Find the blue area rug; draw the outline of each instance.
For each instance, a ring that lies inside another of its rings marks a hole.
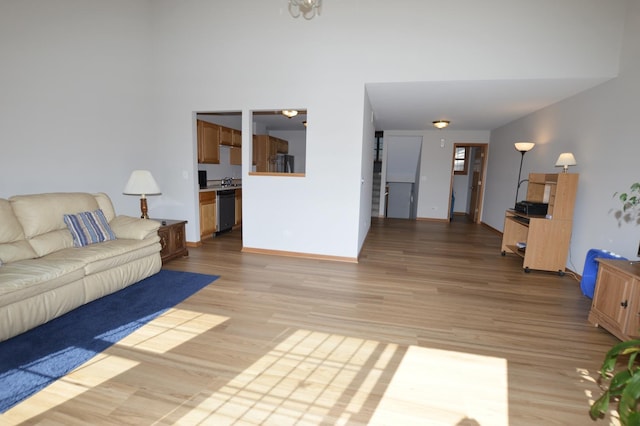
[[[6,341],[0,343],[0,414],[19,402],[40,390],[112,345],[217,279],[217,276],[167,270],[162,270],[157,274],[126,288],[85,305],[49,322]]]

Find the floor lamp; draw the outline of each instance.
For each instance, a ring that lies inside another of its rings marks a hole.
[[[518,201],[518,197],[519,189],[522,183],[528,179],[521,180],[521,174],[524,156],[524,154],[532,149],[535,145],[535,143],[529,142],[515,142],[515,149],[521,153],[521,158],[519,170],[518,180],[514,208]]]

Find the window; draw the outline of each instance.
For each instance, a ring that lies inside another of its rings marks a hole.
[[[454,166],[454,174],[458,175],[466,175],[468,170],[468,153],[469,147],[455,147]]]
[[[252,117],[253,138],[252,151],[253,166],[250,172],[251,175],[282,175],[300,177],[305,176],[306,160],[307,109],[272,109],[270,110],[257,110],[251,111]],[[284,111],[296,111],[291,117],[285,116]]]

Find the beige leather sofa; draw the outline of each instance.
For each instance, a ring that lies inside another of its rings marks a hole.
[[[158,272],[161,268],[160,245],[157,231],[160,224],[155,221],[116,215],[111,201],[106,194],[72,193],[51,193],[47,194],[22,195],[0,200],[0,342],[48,321],[86,303],[116,291]],[[103,217],[109,224],[111,239],[78,247],[70,229],[75,229],[65,222],[64,215],[75,215],[81,212],[94,212],[102,210]]]

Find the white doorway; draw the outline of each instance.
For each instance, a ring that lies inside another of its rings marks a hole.
[[[417,211],[419,186],[420,162],[422,150],[422,136],[391,136],[386,139],[383,159],[382,178],[386,196],[385,202],[380,206],[383,216],[388,217],[407,219],[416,219]]]
[[[477,223],[481,222],[485,178],[488,147],[488,144],[468,143],[455,143],[454,148],[451,187],[451,199],[450,220],[455,216],[466,216],[467,220]]]

